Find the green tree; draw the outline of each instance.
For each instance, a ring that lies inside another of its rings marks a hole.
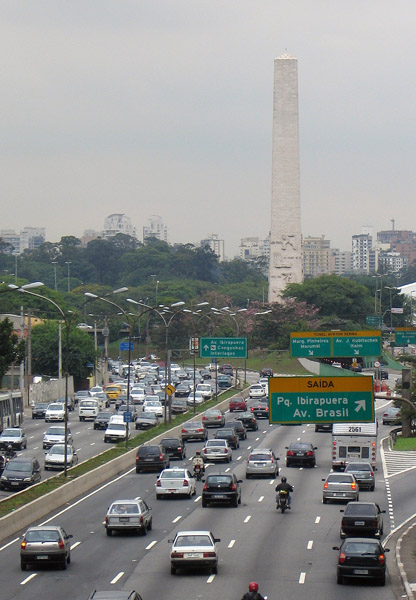
[[[58,323],[55,321],[49,321],[33,328],[32,333],[32,367],[35,372],[42,374],[53,376],[58,376]],[[78,380],[85,379],[90,375],[91,369],[87,364],[94,363],[96,357],[93,340],[88,333],[76,328],[75,326],[71,326],[69,332],[69,347],[68,368],[69,374]],[[64,325],[62,331],[62,335],[63,369],[65,369],[66,359],[66,333]]]
[[[13,331],[13,323],[7,318],[0,322],[0,381],[6,373],[10,365],[16,362],[20,362],[24,359],[25,353],[25,340],[19,340],[18,336]]]

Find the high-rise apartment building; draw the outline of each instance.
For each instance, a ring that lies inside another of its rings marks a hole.
[[[250,237],[242,238],[240,243],[239,250],[239,257],[243,260],[254,260],[261,257],[269,258],[270,254],[270,235],[267,238],[263,240],[257,237]]]
[[[131,222],[130,218],[124,214],[112,214],[105,218],[104,224],[103,237],[106,238],[113,237],[120,233],[131,236],[136,238],[137,236],[136,231]]]
[[[341,251],[338,249],[332,249],[330,259],[330,272],[337,275],[344,275],[350,273],[352,270],[352,251]]]
[[[30,250],[38,247],[45,242],[45,228],[37,227],[25,227],[19,234],[14,230],[0,230],[0,238],[7,244],[9,244],[9,250],[6,248],[5,252],[15,255],[18,255],[24,252],[24,250]]]
[[[271,226],[269,276],[269,302],[277,302],[288,283],[298,283],[303,281],[302,258],[300,195],[299,136],[298,99],[298,75],[296,59],[285,54],[274,61],[274,81],[272,171]]]
[[[377,259],[378,253],[372,246],[372,235],[369,228],[363,228],[362,234],[352,236],[352,267],[353,271],[369,274],[377,270]]]
[[[302,243],[303,265],[304,278],[311,278],[330,273],[331,257],[330,240],[324,239],[324,236],[318,237],[313,237],[309,236],[304,238]]]
[[[147,238],[155,238],[168,243],[168,237],[167,226],[163,225],[163,221],[161,217],[153,214],[149,220],[149,225],[143,227],[143,242],[145,242]]]
[[[209,247],[218,258],[220,262],[225,261],[225,244],[224,240],[220,239],[219,238],[218,234],[209,234],[207,239],[201,240],[200,245],[202,247]]]

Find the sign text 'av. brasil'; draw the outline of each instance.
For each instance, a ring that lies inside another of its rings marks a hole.
[[[200,358],[247,358],[247,338],[201,338],[200,343]]]
[[[271,423],[312,423],[335,422],[374,422],[373,378],[368,376],[356,377],[307,377],[274,377],[269,379],[269,414]]]
[[[367,331],[337,331],[315,332],[293,332],[290,334],[291,340],[291,353],[292,357],[345,357],[378,356],[381,354],[381,331],[377,330]]]

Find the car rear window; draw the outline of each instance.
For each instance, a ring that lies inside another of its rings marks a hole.
[[[268,460],[270,460],[270,455],[266,453],[256,453],[249,456],[249,461]]]
[[[208,476],[205,482],[209,485],[214,485],[220,483],[229,483],[229,485],[232,481],[232,477],[224,475],[219,475],[215,476]]]
[[[157,446],[149,446],[145,447],[139,448],[138,453],[141,455],[156,454],[160,454],[160,448]]]
[[[134,504],[116,504],[112,506],[110,510],[110,514],[135,514],[139,513],[138,505]]]
[[[352,503],[348,504],[344,514],[353,516],[356,515],[363,516],[361,515],[368,516],[376,516],[376,509],[374,505],[368,504],[360,504]]]
[[[334,483],[351,483],[352,480],[353,482],[353,477],[350,475],[332,475],[327,478],[327,482]]]
[[[10,462],[6,464],[5,470],[13,471],[18,472],[31,472],[31,463],[27,462],[23,462],[15,461],[11,460]]]
[[[363,463],[352,463],[348,464],[347,469],[349,471],[371,471],[372,469],[371,465]]]
[[[60,540],[60,536],[59,532],[52,530],[43,531],[39,530],[40,531],[28,531],[25,537],[27,542],[39,542],[58,541]]]
[[[186,536],[179,536],[175,542],[175,546],[181,547],[192,546],[212,546],[212,542],[209,536],[199,535],[195,535],[193,536],[190,535]]]
[[[161,478],[178,479],[183,479],[185,476],[185,472],[182,470],[164,470],[161,475]]]
[[[343,549],[345,553],[354,554],[358,554],[362,555],[366,554],[377,554],[379,547],[377,543],[367,543],[349,542],[344,545]]]

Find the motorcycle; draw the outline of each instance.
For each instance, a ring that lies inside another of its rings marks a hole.
[[[289,507],[289,495],[287,491],[285,490],[280,490],[277,495],[276,498],[276,507],[277,511],[280,507],[281,512],[284,513]]]
[[[200,465],[195,465],[194,468],[194,476],[197,481],[200,481],[203,475],[203,471],[204,471],[203,467]]]

